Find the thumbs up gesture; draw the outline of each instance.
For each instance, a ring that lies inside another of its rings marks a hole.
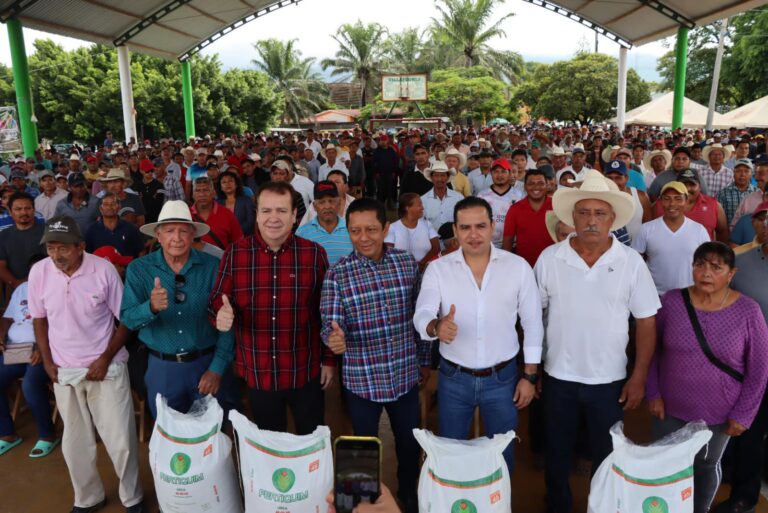
[[[342,354],[346,351],[346,347],[345,334],[336,321],[332,321],[331,325],[332,327],[332,331],[328,338],[328,343],[329,347],[333,353],[337,355]]]
[[[166,289],[162,287],[161,282],[159,277],[154,277],[154,286],[151,292],[150,299],[150,309],[155,314],[167,309],[169,304],[168,299],[168,294]]]
[[[234,319],[234,310],[226,294],[222,294],[222,307],[218,310],[216,318],[216,324],[217,330],[224,332],[229,331],[232,327]]]
[[[458,331],[458,327],[455,322],[455,316],[456,310],[455,305],[452,304],[448,314],[439,320],[436,327],[437,337],[443,342],[449,343],[454,340]]]

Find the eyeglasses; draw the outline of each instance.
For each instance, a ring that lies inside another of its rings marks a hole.
[[[175,275],[174,290],[174,302],[177,304],[181,304],[185,302],[186,298],[186,293],[181,290],[184,286],[186,282],[186,279],[184,275],[177,274]]]

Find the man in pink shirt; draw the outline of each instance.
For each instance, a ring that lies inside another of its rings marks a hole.
[[[49,257],[33,265],[29,275],[29,312],[33,319],[34,334],[47,373],[53,382],[56,400],[64,425],[62,450],[74,488],[75,503],[71,513],[92,513],[105,505],[105,491],[96,466],[97,446],[94,434],[95,425],[119,477],[119,496],[128,513],[143,512],[143,494],[138,475],[138,459],[136,429],[126,363],[129,355],[123,346],[129,332],[124,326],[115,329],[115,319],[119,316],[123,287],[113,264],[87,253],[78,225],[70,216],[59,216],[47,221],[41,243],[45,244]]]

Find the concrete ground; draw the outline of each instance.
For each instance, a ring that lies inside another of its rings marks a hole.
[[[68,513],[73,505],[73,494],[67,469],[59,448],[44,459],[31,459],[26,456],[34,444],[36,434],[30,412],[23,407],[17,420],[17,430],[24,439],[24,443],[0,458],[0,513]],[[527,412],[521,414],[515,473],[512,478],[513,511],[520,513],[544,513],[544,473],[537,469],[527,439]],[[342,410],[338,384],[326,394],[326,420],[335,437],[344,434],[351,434],[350,422]],[[108,505],[102,511],[106,513],[124,512],[117,495],[117,480],[104,447],[99,445],[99,469],[106,487]],[[396,489],[394,444],[385,413],[380,424],[384,450],[384,482],[391,488]],[[650,419],[644,410],[627,414],[626,425],[628,435],[637,442],[648,442]],[[145,441],[140,446],[140,470],[149,512],[158,513],[148,461],[148,445]],[[589,486],[588,475],[574,473],[572,480],[576,513],[585,513]],[[427,428],[437,432],[436,409],[430,408],[427,417]],[[768,502],[762,497],[756,513],[768,513]],[[430,396],[436,385],[436,375],[432,377],[426,395]],[[718,495],[718,501],[727,497],[727,485],[723,485]],[[151,427],[147,426],[147,439],[151,433]]]

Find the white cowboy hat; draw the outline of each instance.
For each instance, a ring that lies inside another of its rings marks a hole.
[[[563,188],[556,191],[553,196],[553,210],[561,221],[570,226],[574,226],[573,213],[576,203],[583,200],[592,199],[603,201],[611,205],[615,214],[615,220],[610,229],[614,231],[623,227],[632,219],[635,209],[635,202],[631,195],[619,190],[614,182],[604,177],[599,171],[591,169],[586,172],[585,177],[581,184],[580,188]]]
[[[78,155],[73,153],[73,154],[70,155],[69,160],[72,161],[79,161],[81,160],[79,156]]]
[[[195,239],[205,235],[210,231],[210,227],[206,224],[193,221],[189,207],[183,200],[172,200],[166,202],[163,206],[159,215],[157,222],[145,224],[140,227],[140,231],[144,234],[150,237],[156,237],[155,229],[162,224],[177,223],[183,223],[192,225],[195,229]]]
[[[551,158],[552,157],[557,156],[566,156],[566,153],[563,148],[559,146],[555,146],[550,153]]]
[[[449,178],[456,175],[456,170],[452,168],[450,170],[447,166],[443,161],[438,160],[433,163],[429,168],[424,171],[424,174],[427,179],[431,181],[432,179],[432,174],[435,172],[443,172],[448,174]]]
[[[339,156],[341,152],[340,148],[332,144],[328,144],[326,147],[321,149],[320,153],[323,158],[327,160],[326,153],[326,151],[331,150],[335,150],[337,153],[337,157]]]
[[[553,242],[557,243],[557,224],[561,221],[554,212],[550,210],[551,211],[546,211],[545,218],[545,224],[548,232]]]
[[[653,169],[651,163],[654,157],[658,156],[662,156],[665,160],[664,169],[667,169],[671,163],[672,160],[672,156],[670,151],[666,149],[661,150],[654,150],[649,153],[643,160],[643,165],[646,170],[650,172]]]
[[[120,180],[124,180],[124,187],[129,187],[133,182],[131,178],[126,176],[122,169],[118,168],[113,168],[108,171],[107,175],[99,178],[98,181],[103,183],[113,181]]]
[[[613,146],[608,146],[604,148],[601,154],[602,161],[609,162],[615,159],[613,157],[613,152],[619,150],[621,146],[615,145]]]
[[[728,147],[718,143],[714,143],[705,147],[702,151],[702,159],[709,161],[709,156],[712,151],[718,150],[722,151],[724,157],[724,161],[729,159],[732,152]]]
[[[440,161],[445,161],[445,157],[451,156],[455,156],[459,158],[459,166],[462,170],[466,164],[466,155],[465,155],[454,147],[450,147],[447,151],[440,152],[438,156]]]

